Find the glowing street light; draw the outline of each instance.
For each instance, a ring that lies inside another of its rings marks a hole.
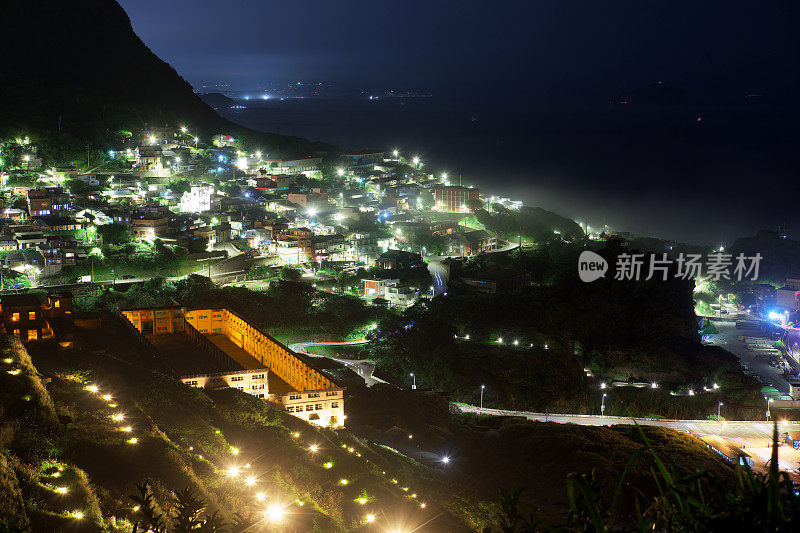
[[[482,413],[483,411],[483,396],[485,388],[485,385],[481,385],[480,400],[480,409]]]
[[[447,456],[445,456],[441,458],[441,462],[446,465],[449,464],[450,460],[451,459]]]
[[[341,168],[337,168],[336,171],[337,175],[341,177],[342,176],[344,175],[344,170]]]
[[[62,495],[67,494],[68,490],[68,488],[63,486],[56,488],[56,492]]]
[[[239,449],[236,447],[231,447],[231,453],[234,455],[238,455],[239,453]]]
[[[256,480],[257,479],[253,476],[248,476],[245,481],[245,485],[249,486],[253,486],[255,484]]]
[[[414,156],[412,160],[413,164],[416,166],[418,166],[420,162],[420,158],[418,156]]]
[[[314,444],[309,447],[309,451],[312,453],[316,453],[317,452],[319,448],[318,445]]]
[[[83,519],[84,515],[84,513],[80,511],[74,511],[72,514],[73,518],[78,519],[78,520]]]
[[[266,495],[263,493],[260,492],[256,494],[256,500],[260,502],[265,500],[266,499]]]
[[[412,386],[412,390],[415,390],[416,388],[416,378],[414,373],[410,373],[410,377],[412,377],[413,381]]]
[[[374,514],[369,514],[365,516],[365,520],[367,523],[371,523],[375,521],[376,518]]]
[[[232,466],[227,469],[227,475],[230,477],[234,478],[238,476],[240,472],[240,468],[237,466]]]
[[[89,386],[85,388],[90,392],[94,393],[98,392],[99,388],[95,385],[89,385]]]
[[[399,155],[399,151],[396,149],[394,149],[393,151],[393,155],[396,159]]]
[[[604,413],[605,407],[605,399],[607,395],[605,394],[602,395],[601,410],[601,417]]]
[[[277,504],[271,504],[265,512],[265,519],[271,522],[275,523],[280,522],[283,518],[285,513],[284,508]]]
[[[181,132],[185,134],[186,132],[187,134],[187,128],[184,126],[181,127]]]

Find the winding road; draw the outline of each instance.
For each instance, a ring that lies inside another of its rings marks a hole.
[[[375,361],[367,359],[347,359],[338,357],[309,353],[307,348],[315,346],[343,346],[364,344],[370,341],[361,338],[361,340],[347,341],[313,342],[303,342],[291,344],[288,346],[290,350],[300,353],[315,357],[324,357],[345,365],[351,369],[357,374],[364,379],[367,386],[372,386],[378,383],[387,383],[387,382],[373,375],[376,365]]]

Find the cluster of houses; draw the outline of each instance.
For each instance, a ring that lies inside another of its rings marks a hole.
[[[0,241],[4,267],[23,272],[50,276],[66,265],[87,259],[90,250],[103,242],[95,227],[106,224],[121,224],[133,240],[162,240],[165,244],[187,246],[199,243],[209,251],[233,240],[239,250],[250,250],[253,256],[268,256],[278,264],[319,264],[328,261],[346,266],[391,264],[398,261],[398,252],[429,255],[432,251],[398,235],[393,229],[411,225],[445,244],[436,249],[441,254],[467,256],[497,249],[497,237],[490,232],[461,225],[459,219],[474,210],[481,197],[478,188],[452,184],[423,170],[418,158],[405,159],[396,152],[364,151],[339,154],[315,154],[294,158],[276,158],[259,151],[244,151],[233,137],[216,134],[210,143],[203,143],[185,128],[148,128],[131,137],[128,144],[108,150],[108,158],[120,170],[83,172],[62,168],[39,169],[41,177],[35,186],[4,188]],[[402,287],[391,286],[390,301],[405,301],[409,295]],[[34,168],[28,160],[25,171]]]

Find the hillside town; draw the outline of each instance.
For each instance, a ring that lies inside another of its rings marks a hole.
[[[238,140],[222,133],[203,140],[184,125],[123,133],[121,142],[105,151],[101,161],[76,161],[73,167],[52,166],[46,150],[28,137],[8,139],[0,144],[0,168],[3,188],[0,251],[3,289],[137,279],[156,275],[177,277],[202,272],[222,283],[267,281],[286,267],[321,282],[371,268],[386,271],[426,266],[422,258],[464,258],[510,245],[479,223],[473,214],[480,209],[519,209],[521,202],[486,196],[477,188],[459,183],[445,172],[433,173],[419,156],[395,150],[312,154],[290,159],[244,148]],[[336,289],[387,302],[388,306],[409,307],[421,296],[435,294],[425,273],[425,286],[403,283],[395,276],[353,278]],[[138,268],[133,256],[153,254],[157,248],[176,260],[155,267]]]

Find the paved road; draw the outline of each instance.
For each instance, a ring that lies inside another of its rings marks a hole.
[[[656,426],[669,428],[697,435],[716,435],[734,439],[767,439],[772,437],[772,423],[768,422],[738,421],[717,422],[705,420],[673,420],[592,415],[553,414],[481,408],[476,406],[453,403],[452,406],[462,412],[480,413],[497,416],[520,416],[532,420],[595,426],[624,425],[631,425],[635,424]],[[778,425],[781,432],[800,430],[800,422],[783,422]]]
[[[724,349],[738,357],[740,361],[747,364],[751,372],[764,384],[771,384],[783,394],[789,394],[789,384],[783,375],[778,373],[776,369],[770,365],[767,358],[747,349],[745,342],[738,340],[739,335],[748,335],[756,337],[760,336],[759,332],[747,330],[737,330],[735,326],[735,320],[714,320],[714,325],[720,333],[711,337],[711,343]]]
[[[365,359],[347,359],[331,356],[308,353],[307,348],[314,346],[340,346],[366,344],[368,341],[363,339],[354,341],[322,342],[305,342],[290,344],[289,348],[293,351],[317,357],[325,357],[345,365],[350,368],[357,374],[363,378],[367,386],[371,386],[377,383],[387,383],[387,382],[373,375],[376,365],[376,361]]]

